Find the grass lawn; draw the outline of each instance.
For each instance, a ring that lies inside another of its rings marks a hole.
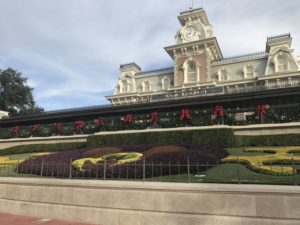
[[[294,184],[294,178],[299,185],[300,183],[300,174],[296,174],[296,176],[275,176],[258,173],[254,172],[249,169],[244,165],[230,164],[222,164],[218,166],[213,168],[212,168],[207,171],[207,175],[202,182],[215,183],[238,183],[240,179],[240,183],[263,184]],[[300,165],[295,168],[300,169]],[[239,177],[238,175],[239,172]]]

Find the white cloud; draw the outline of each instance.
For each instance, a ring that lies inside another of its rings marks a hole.
[[[16,68],[29,78],[29,83],[35,87],[34,95],[39,105],[48,109],[82,106],[87,104],[88,97],[92,96],[96,104],[105,103],[103,96],[114,88],[119,74],[118,69],[120,64],[134,61],[147,70],[172,65],[172,61],[164,51],[163,47],[174,44],[174,36],[179,26],[177,19],[179,12],[188,9],[190,1],[174,0],[130,0],[126,1],[112,0],[108,1],[90,0],[1,0],[0,5],[0,43],[0,64],[1,68],[9,67]],[[300,44],[300,29],[297,23],[300,5],[299,0],[290,0],[283,3],[279,0],[226,0],[203,1],[209,18],[215,29],[219,43],[224,55],[228,56],[256,51],[264,50],[267,36],[280,33],[291,32],[294,38],[294,47]],[[296,54],[300,54],[300,48],[296,49]]]

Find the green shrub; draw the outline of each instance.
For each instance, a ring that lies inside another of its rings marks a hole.
[[[18,134],[18,138],[27,138],[32,136],[30,129],[21,129],[20,133]]]
[[[134,145],[163,145],[186,144],[210,144],[219,147],[230,147],[235,146],[235,142],[234,133],[232,129],[223,128],[221,129],[193,130],[164,131],[160,132],[153,132],[129,133],[119,134],[97,135],[93,135],[88,137],[87,145],[90,147],[115,146]]]
[[[63,127],[61,131],[61,134],[64,136],[70,136],[74,135],[75,132],[75,128],[71,127]]]
[[[19,154],[37,152],[54,152],[71,150],[81,148],[85,148],[86,146],[86,142],[75,142],[71,143],[65,143],[45,144],[41,144],[25,145],[17,146],[4,149],[0,150],[0,156],[14,154]]]
[[[41,127],[37,132],[32,135],[34,137],[47,137],[52,136],[52,132],[53,133],[51,129],[46,127]]]
[[[235,136],[236,142],[236,147],[258,146],[299,146],[300,144],[300,134],[287,134],[283,135],[274,135],[254,136]]]
[[[12,129],[6,128],[2,128],[4,129],[0,129],[0,139],[8,139],[13,138],[13,134]]]

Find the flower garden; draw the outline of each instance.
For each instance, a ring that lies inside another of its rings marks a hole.
[[[254,136],[235,136],[232,128],[196,129],[185,128],[183,129],[160,130],[137,132],[123,132],[117,133],[113,132],[104,134],[89,135],[86,142],[72,143],[42,144],[18,146],[0,150],[0,155],[2,164],[0,175],[7,175],[5,171],[9,171],[10,175],[67,178],[106,179],[119,179],[184,182],[245,183],[300,184],[300,134]]]
[[[204,164],[209,166],[218,164],[221,159],[228,155],[225,149],[220,148],[209,145],[172,145],[170,146],[129,146],[120,148],[116,147],[92,148],[86,148],[60,152],[38,157],[29,158],[18,165],[18,174],[38,174],[44,176],[67,177],[88,177],[92,178],[121,179],[136,179],[149,178],[182,174],[187,174],[189,168],[191,175],[207,169],[200,166]],[[187,164],[191,164],[188,169]]]
[[[226,148],[226,149],[206,144],[182,144],[178,145],[134,145],[123,147],[88,147],[76,149],[45,152],[45,151],[38,152],[17,154],[3,155],[6,150],[1,150],[0,165],[0,174],[4,176],[7,171],[10,175],[27,176],[70,178],[103,179],[121,179],[158,181],[195,182],[217,182],[234,183],[238,182],[249,183],[262,183],[291,184],[300,182],[300,147],[295,146],[255,147]]]

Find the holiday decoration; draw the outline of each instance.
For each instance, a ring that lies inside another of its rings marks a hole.
[[[37,132],[40,128],[41,127],[40,124],[36,124],[34,125],[33,125],[32,129],[32,133],[33,133]]]
[[[105,123],[105,119],[103,117],[99,117],[96,122],[96,125],[99,126],[103,126]]]
[[[191,118],[189,112],[189,110],[187,109],[182,109],[181,111],[181,115],[180,119],[183,120],[190,120]]]
[[[261,116],[266,114],[266,105],[261,104],[257,106],[257,116]]]
[[[224,111],[223,106],[217,105],[215,108],[214,112],[213,113],[213,117],[221,116],[219,117],[224,118]]]
[[[123,121],[126,123],[131,123],[133,119],[133,118],[132,114],[127,114],[127,115],[123,117]]]
[[[21,126],[15,126],[13,129],[13,134],[16,135],[21,131]]]
[[[152,112],[154,113],[151,113],[150,123],[152,124],[156,124],[158,120],[158,113],[156,112]]]
[[[57,132],[61,130],[62,130],[63,126],[63,124],[61,123],[55,123],[55,131]]]
[[[76,121],[76,130],[80,130],[83,129],[84,125],[84,123],[81,119],[80,121]]]

